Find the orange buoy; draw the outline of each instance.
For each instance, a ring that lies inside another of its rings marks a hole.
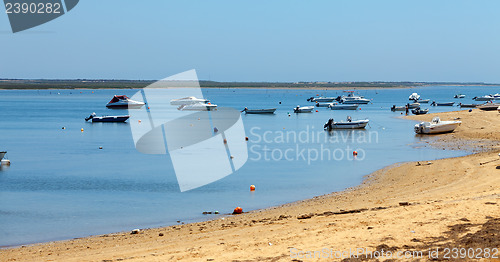
[[[357,156],[358,155],[357,151],[353,151],[353,156]]]
[[[245,137],[245,141],[249,141],[249,138],[247,137]]]
[[[225,139],[223,140],[224,144],[227,144],[227,139]]]
[[[149,105],[147,108],[148,109],[150,109]]]
[[[318,112],[318,110],[315,111]]]
[[[138,120],[138,123],[141,123],[141,120]]]
[[[255,191],[255,185],[251,185],[250,187],[250,191]]]
[[[81,132],[85,131],[83,130],[85,129],[81,128]]]
[[[233,214],[239,214],[243,213],[243,211],[241,207],[236,207],[233,212]]]

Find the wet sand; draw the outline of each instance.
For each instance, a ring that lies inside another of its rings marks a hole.
[[[445,148],[473,148],[477,153],[468,156],[432,161],[398,163],[375,172],[367,177],[361,185],[347,190],[264,210],[259,210],[239,215],[231,215],[211,221],[168,227],[142,230],[137,234],[124,232],[71,240],[39,244],[0,250],[0,261],[238,261],[312,261],[316,260],[339,261],[349,256],[349,252],[361,248],[365,254],[377,255],[373,251],[390,251],[395,255],[399,251],[421,251],[422,257],[412,261],[427,261],[438,247],[440,259],[444,258],[446,248],[471,248],[483,250],[481,257],[485,256],[484,248],[500,248],[500,168],[499,146],[500,142],[500,113],[474,110],[471,112],[463,111],[406,117],[413,120],[429,120],[437,114],[442,120],[461,119],[462,125],[453,133],[433,136],[434,142],[424,146],[435,146]],[[361,256],[344,261],[375,260]],[[486,261],[497,261],[497,259],[482,259]]]

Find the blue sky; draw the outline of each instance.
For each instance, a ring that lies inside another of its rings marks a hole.
[[[54,78],[161,79],[192,68],[197,70],[199,78],[220,81],[431,81],[500,82],[500,1],[425,0],[421,1],[358,1],[295,1],[291,0],[259,1],[176,1],[82,0],[76,7],[64,16],[38,27],[12,35],[4,8],[0,14],[0,78]]]

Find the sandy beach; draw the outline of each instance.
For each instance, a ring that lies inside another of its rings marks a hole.
[[[440,116],[442,120],[461,119],[462,125],[453,133],[433,136],[434,142],[423,146],[435,146],[444,150],[469,148],[478,153],[462,157],[429,161],[398,163],[371,174],[357,187],[277,207],[249,212],[241,215],[230,215],[211,221],[160,228],[142,230],[137,234],[124,232],[71,240],[31,245],[0,250],[0,261],[242,261],[368,261],[397,259],[396,254],[407,255],[410,261],[431,261],[435,255],[444,260],[455,260],[452,248],[472,250],[462,261],[472,261],[470,256],[487,261],[500,261],[491,256],[500,257],[500,170],[499,146],[500,142],[500,114],[496,111],[486,112],[475,109],[471,112],[463,111],[405,117],[410,120],[428,121],[435,116]],[[393,257],[380,257],[389,252]]]

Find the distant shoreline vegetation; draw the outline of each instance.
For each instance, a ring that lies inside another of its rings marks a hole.
[[[429,86],[433,85],[468,86],[498,86],[500,84],[477,82],[377,82],[284,82],[226,82],[206,81],[202,80],[198,82],[202,88],[260,88],[301,89],[361,89],[384,88],[407,88]],[[0,79],[0,89],[134,89],[143,88],[157,81],[147,80],[98,80],[86,79],[64,80],[50,80],[4,79]]]

